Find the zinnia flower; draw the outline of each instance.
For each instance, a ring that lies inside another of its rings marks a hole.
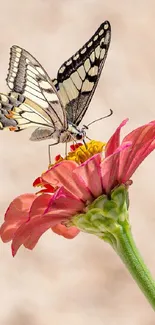
[[[33,249],[43,233],[50,228],[58,234],[68,238],[73,238],[79,233],[79,229],[74,226],[74,217],[79,214],[84,214],[95,199],[102,195],[111,196],[113,189],[122,184],[126,186],[131,184],[130,178],[141,163],[155,147],[155,121],[149,123],[134,130],[126,136],[120,145],[120,130],[126,124],[127,120],[124,120],[116,130],[106,145],[104,143],[93,141],[87,144],[87,148],[82,146],[73,149],[65,160],[60,156],[57,156],[56,162],[34,182],[35,186],[41,185],[43,189],[36,194],[23,194],[16,198],[10,205],[6,212],[4,222],[1,227],[0,231],[0,235],[3,242],[12,241],[12,252],[14,256],[22,244],[29,249]]]

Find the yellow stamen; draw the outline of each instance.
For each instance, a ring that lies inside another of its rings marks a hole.
[[[105,143],[98,141],[93,140],[87,143],[86,142],[86,146],[84,145],[79,146],[75,151],[73,151],[69,152],[67,156],[64,159],[61,155],[59,158],[60,159],[56,159],[54,164],[50,165],[49,168],[50,168],[54,165],[64,160],[70,160],[74,161],[79,164],[83,163],[84,162],[88,159],[94,155],[103,151],[106,144],[107,143]]]

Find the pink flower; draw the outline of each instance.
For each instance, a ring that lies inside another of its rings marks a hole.
[[[14,256],[22,244],[29,249],[33,249],[42,234],[50,228],[58,234],[68,238],[73,238],[80,232],[77,228],[72,226],[71,221],[76,214],[83,213],[89,203],[102,194],[109,194],[113,188],[119,185],[129,183],[131,177],[137,168],[141,163],[151,152],[155,147],[155,121],[149,123],[134,130],[126,136],[120,145],[120,130],[126,124],[127,120],[124,120],[116,130],[108,142],[105,148],[105,158],[102,157],[101,149],[95,141],[87,144],[87,149],[82,147],[77,148],[68,158],[72,160],[63,160],[54,165],[35,181],[35,184],[41,184],[43,188],[40,194],[25,194],[18,197],[11,203],[5,215],[5,220],[0,229],[0,235],[3,242],[7,242],[12,240],[12,252]],[[79,164],[77,158],[81,155],[76,153],[81,151],[83,164]],[[84,153],[86,158],[84,159]]]

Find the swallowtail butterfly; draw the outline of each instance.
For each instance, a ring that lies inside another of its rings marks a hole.
[[[0,94],[0,129],[8,128],[14,131],[20,131],[28,127],[35,126],[37,127],[31,136],[30,140],[35,141],[51,138],[56,139],[56,143],[63,142],[68,142],[72,140],[79,140],[85,138],[85,132],[84,128],[80,129],[78,126],[86,112],[95,90],[106,58],[110,42],[111,34],[110,22],[106,21],[100,25],[95,33],[86,44],[60,67],[57,74],[57,78],[52,80],[40,64],[30,53],[16,45],[11,46],[9,68],[7,78],[7,84],[11,91],[8,95]]]

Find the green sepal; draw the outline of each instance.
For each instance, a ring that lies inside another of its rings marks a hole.
[[[109,237],[116,238],[122,223],[128,224],[128,196],[127,189],[124,185],[120,185],[122,186],[117,187],[111,192],[110,196],[104,195],[99,197],[90,204],[87,208],[87,212],[77,215],[72,218],[72,224],[74,225],[82,231],[93,234],[97,235],[97,236],[106,240],[106,237],[109,242]]]

